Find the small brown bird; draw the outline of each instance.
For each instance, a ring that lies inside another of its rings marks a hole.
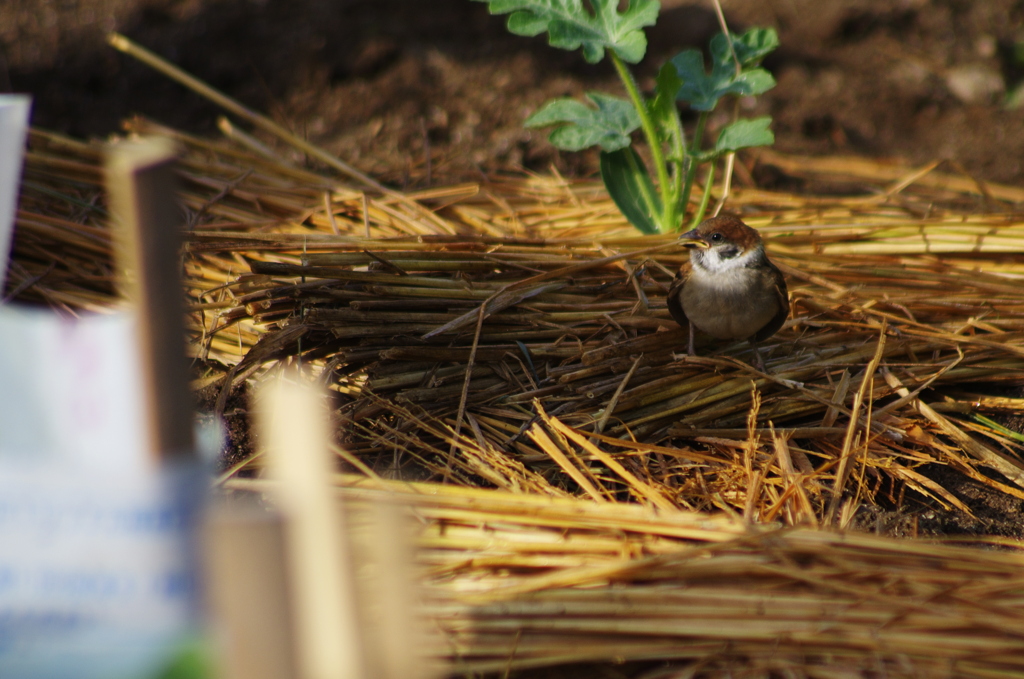
[[[748,340],[753,348],[758,368],[764,372],[765,366],[757,344],[773,335],[782,327],[789,313],[788,291],[783,274],[767,257],[759,233],[734,216],[719,216],[704,221],[694,229],[679,236],[701,241],[700,247],[691,251],[689,263],[683,265],[669,289],[667,301],[669,311],[679,324],[689,328],[689,355],[695,355],[695,329],[721,340]]]

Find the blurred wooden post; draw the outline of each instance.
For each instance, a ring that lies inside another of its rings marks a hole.
[[[226,679],[295,679],[299,677],[292,624],[293,614],[290,603],[283,522],[279,515],[262,509],[253,503],[230,502],[226,499],[214,508],[207,526],[204,548],[208,586],[208,599],[216,624],[218,646],[221,650],[221,678]]]
[[[411,550],[397,508],[380,506],[373,517],[378,529],[369,546],[375,577],[367,581],[366,593],[373,597],[374,621],[365,632],[356,589],[354,565],[338,500],[331,482],[333,471],[325,394],[302,382],[300,374],[283,374],[260,390],[256,420],[273,475],[277,478],[279,514],[226,503],[216,508],[207,526],[205,551],[210,603],[222,627],[223,669],[227,679],[366,679],[371,673],[384,679],[415,679],[432,676],[437,671],[420,662],[423,636],[416,615]],[[122,294],[133,304],[137,315],[148,434],[152,456],[159,460],[194,457],[193,415],[184,340],[180,215],[174,192],[174,148],[168,140],[149,139],[111,146],[106,169]]]
[[[360,545],[363,549],[363,567],[368,570],[359,581],[369,668],[376,679],[433,679],[442,675],[442,667],[429,658],[428,645],[432,642],[440,645],[444,640],[430,637],[422,609],[421,593],[416,576],[413,527],[408,507],[383,497],[370,502],[368,516],[369,533]]]
[[[0,94],[0,291],[4,289],[15,215],[18,201],[20,181],[31,102],[31,97],[24,95]]]
[[[181,211],[176,199],[173,166],[176,156],[172,142],[166,139],[150,138],[139,141],[123,142],[109,147],[106,165],[106,180],[114,229],[117,265],[122,293],[133,305],[137,313],[140,336],[140,353],[151,454],[160,459],[194,457],[194,412],[188,384],[188,364],[185,352],[184,313],[181,264]]]
[[[258,429],[267,451],[269,468],[278,483],[277,499],[285,521],[285,539],[296,655],[301,679],[366,679],[366,662],[356,598],[354,575],[342,519],[331,482],[333,472],[329,444],[329,420],[325,394],[303,381],[298,373],[281,373],[278,377],[265,383],[258,393]]]

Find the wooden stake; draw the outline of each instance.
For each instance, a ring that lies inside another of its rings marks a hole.
[[[223,679],[295,679],[299,676],[291,621],[293,614],[290,605],[283,524],[280,516],[251,505],[226,501],[214,507],[207,525],[204,547],[209,602],[216,625],[217,639],[220,643]]]
[[[181,275],[181,212],[176,200],[173,167],[176,155],[173,145],[166,139],[151,138],[136,142],[125,142],[108,147],[106,166],[106,181],[110,199],[116,258],[122,295],[135,305],[139,320],[141,367],[147,399],[146,409],[152,455],[162,459],[194,456],[194,413],[188,383],[188,365],[185,352],[184,309]]]
[[[385,497],[376,497],[369,503],[367,521],[371,531],[360,546],[361,566],[367,576],[360,578],[360,601],[363,611],[368,667],[375,679],[433,679],[442,676],[443,669],[428,649],[431,644],[438,645],[444,642],[428,631],[422,608],[422,597],[414,563],[414,534],[409,507],[400,495],[388,493]]]
[[[328,414],[324,395],[296,374],[282,374],[261,387],[257,405],[258,429],[267,449],[270,470],[278,481],[277,497],[286,522],[285,534],[297,656],[301,679],[362,679],[366,676],[364,657],[349,549],[345,542],[339,504],[330,483],[332,473],[329,446]]]

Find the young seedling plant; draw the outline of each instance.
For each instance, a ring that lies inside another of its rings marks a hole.
[[[703,136],[709,116],[724,96],[757,96],[776,85],[770,73],[758,65],[778,45],[777,33],[771,28],[753,28],[740,35],[719,33],[710,42],[712,65],[708,73],[701,50],[685,49],[660,68],[652,97],[644,97],[627,65],[641,62],[648,44],[643,29],[655,23],[661,6],[657,0],[587,0],[538,0],[474,0],[489,3],[490,14],[509,14],[507,29],[516,35],[535,36],[547,31],[551,46],[570,50],[581,49],[587,63],[599,63],[607,53],[625,87],[628,99],[597,92],[585,93],[592,106],[567,97],[550,101],[524,121],[527,127],[559,126],[548,137],[557,148],[573,152],[599,145],[601,176],[614,202],[631,223],[644,234],[667,233],[681,228],[699,165],[710,164],[702,199],[692,223],[699,223],[706,209],[717,159],[739,149],[773,144],[770,116],[737,120],[721,130],[715,143],[705,149]],[[641,156],[632,148],[632,132],[641,129],[648,145],[657,182],[656,186]],[[682,100],[700,115],[688,143],[677,105]]]

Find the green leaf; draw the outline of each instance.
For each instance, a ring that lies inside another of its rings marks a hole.
[[[659,233],[658,220],[662,207],[661,202],[641,158],[632,148],[628,147],[612,152],[601,152],[600,157],[600,164],[602,179],[612,199],[626,218],[639,230],[644,234],[651,235]]]
[[[763,58],[778,46],[778,37],[774,30],[769,28],[752,28],[742,35],[732,34],[733,48],[743,70],[745,71],[756,67]],[[713,72],[731,72],[735,75],[735,63],[724,33],[717,33],[711,40],[710,47],[713,63]]]
[[[779,41],[776,31],[771,28],[760,28],[756,27],[748,30],[741,36],[733,35],[734,47],[742,66],[746,67],[759,64],[761,60],[779,46]]]
[[[705,70],[703,56],[700,51],[693,49],[682,52],[671,60],[682,83],[677,95],[677,99],[687,101],[693,109],[701,111],[713,111],[721,97],[731,94],[742,96],[752,96],[760,94],[775,86],[775,80],[769,72],[761,68],[751,68],[736,74],[734,63],[726,45],[724,61],[722,54],[716,53],[712,71],[709,75]]]
[[[564,124],[552,132],[549,138],[554,145],[563,150],[578,151],[593,145],[600,145],[603,150],[610,152],[629,146],[631,142],[629,135],[640,126],[640,118],[630,101],[596,92],[590,92],[585,95],[598,107],[593,109],[576,100],[567,98],[552,100],[528,118],[524,124],[528,127],[540,127],[556,124]]]
[[[1024,82],[1011,89],[1007,92],[1004,102],[1004,108],[1011,110],[1018,109],[1024,106]]]
[[[690,49],[682,52],[671,59],[669,63],[675,68],[677,75],[681,82],[681,86],[677,92],[677,100],[686,101],[696,110],[712,110],[719,99],[715,94],[718,88],[706,72],[704,68],[704,58],[700,51],[695,49]]]
[[[770,145],[774,143],[774,136],[769,127],[772,118],[766,116],[753,119],[739,120],[723,129],[718,138],[715,148],[715,154],[720,155],[727,152],[750,147]]]
[[[622,12],[618,12],[619,0],[588,0],[593,13],[584,7],[583,0],[475,0],[489,3],[489,12],[494,15],[511,13],[507,25],[509,31],[517,35],[534,36],[547,30],[550,44],[555,47],[572,50],[582,47],[586,62],[597,63],[603,58],[605,49],[612,49],[624,62],[638,63],[646,52],[647,40],[642,28],[655,24],[660,7],[658,0],[630,0]]]
[[[777,84],[770,72],[762,68],[753,68],[742,72],[734,82],[733,92],[742,96],[755,96],[763,93],[773,88]]]

